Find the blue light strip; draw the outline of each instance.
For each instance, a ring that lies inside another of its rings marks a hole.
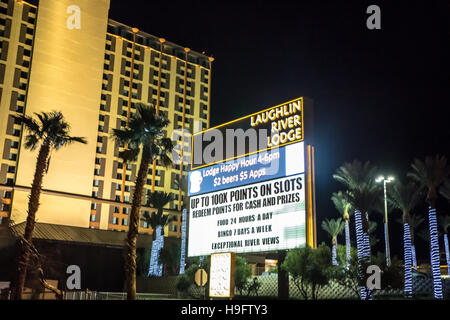
[[[436,213],[436,209],[435,209],[430,206],[428,215],[429,219],[430,243],[431,250],[430,250],[433,281],[434,297],[437,299],[443,299],[442,284],[441,280],[440,263],[439,250],[438,233]]]
[[[336,266],[338,265],[337,258],[337,248],[336,250],[337,245],[335,244],[333,244],[332,247],[332,264]]]
[[[413,267],[416,271],[417,269],[417,263],[416,254],[415,245],[413,245],[411,246],[412,256],[412,261]]]
[[[358,267],[358,272],[360,277],[363,277],[364,273],[364,270],[362,270],[362,264],[364,253],[364,246],[363,242],[364,240],[364,236],[362,226],[361,212],[359,210],[355,210],[355,223],[356,237],[357,245]],[[366,287],[364,286],[360,286],[360,296],[361,300],[366,300],[367,298]]]
[[[349,222],[347,221],[345,221],[345,229],[346,247],[346,264],[347,270],[350,266],[351,254],[350,248],[351,249],[350,237],[350,233]]]
[[[185,207],[182,212],[182,223],[181,232],[182,230],[181,239],[181,246],[180,269],[179,274],[184,274],[185,270],[186,249],[186,228],[187,214],[187,210]]]
[[[413,291],[411,263],[412,259],[411,240],[410,227],[408,223],[405,223],[404,226],[404,294],[406,298],[412,298]]]
[[[156,239],[152,242],[152,246],[150,260],[150,265],[149,269],[148,276],[154,276],[161,277],[162,273],[163,265],[158,263],[159,261],[159,257],[160,251],[164,246],[164,237],[162,234],[162,226],[158,225],[155,230],[156,234]]]
[[[449,249],[448,236],[445,232],[444,237],[444,241],[446,256],[448,274],[450,275],[450,258]]]

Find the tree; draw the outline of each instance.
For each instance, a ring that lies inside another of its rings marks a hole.
[[[376,245],[379,241],[376,236],[377,222],[373,221],[369,221],[369,226],[368,230],[370,242],[371,248],[376,246]]]
[[[427,156],[424,161],[417,159],[415,159],[412,165],[412,171],[408,173],[408,176],[419,183],[421,188],[426,188],[427,192],[426,200],[429,206],[428,215],[430,238],[431,261],[433,278],[434,293],[434,297],[441,300],[443,297],[439,256],[439,248],[436,209],[437,192],[439,187],[447,178],[450,172],[450,167],[448,166],[446,157],[437,155],[435,157]]]
[[[24,145],[25,149],[34,150],[39,149],[28,205],[26,225],[24,235],[21,239],[21,248],[18,259],[18,265],[17,274],[11,298],[18,300],[22,298],[22,293],[26,277],[27,268],[29,263],[31,252],[33,231],[35,226],[36,214],[38,210],[43,178],[48,171],[50,163],[50,155],[53,150],[57,151],[62,147],[67,146],[73,143],[87,143],[86,139],[82,137],[76,137],[70,136],[70,126],[66,121],[62,113],[57,111],[36,113],[37,121],[31,117],[23,115],[13,117],[22,123],[27,132]]]
[[[164,227],[168,224],[174,220],[173,218],[163,212],[165,206],[172,200],[172,196],[170,193],[166,193],[162,191],[156,191],[149,194],[148,199],[148,204],[152,206],[158,210],[150,215],[148,212],[144,213],[143,217],[146,222],[152,227],[153,233],[152,249],[151,250],[150,266],[148,275],[162,276],[162,265],[158,264],[160,251],[164,246]]]
[[[296,286],[306,301],[310,297],[314,300],[317,300],[319,291],[323,286],[328,285],[333,273],[333,267],[330,262],[331,260],[331,250],[323,243],[316,248],[318,249],[313,249],[307,246],[290,250],[287,255],[282,265],[283,269],[290,273]]]
[[[240,292],[240,295],[243,295],[244,290],[248,289],[248,278],[252,276],[252,271],[251,266],[247,264],[246,260],[242,257],[237,256],[235,264],[236,262],[235,268],[236,266],[235,279],[235,285],[236,289]]]
[[[366,277],[366,268],[370,265],[371,257],[371,238],[373,243],[377,240],[371,235],[376,227],[376,223],[369,221],[368,213],[371,211],[379,200],[380,193],[377,185],[374,184],[372,179],[368,178],[367,182],[366,182],[346,193],[347,199],[355,209],[355,221],[358,256],[360,277],[362,278]],[[361,291],[360,295],[362,300],[370,299],[370,290],[365,287],[365,281],[361,281]]]
[[[341,218],[337,218],[339,219],[331,219],[329,220],[327,219],[322,222],[322,229],[326,231],[330,236],[332,240],[332,264],[334,265],[338,265],[337,258],[336,248],[337,246],[337,236],[342,233],[342,232],[344,228],[344,224]]]
[[[351,252],[350,230],[349,226],[351,210],[351,205],[347,200],[345,196],[343,191],[338,191],[337,193],[333,193],[331,199],[335,206],[342,216],[344,221],[345,229],[346,252],[346,261],[345,263],[348,268],[350,265],[351,256]]]
[[[165,246],[160,250],[159,259],[159,263],[163,264],[167,270],[169,274],[174,275],[178,274],[177,273],[177,269],[179,268],[180,264],[180,255],[181,247],[179,242],[169,242],[169,246]]]
[[[448,274],[450,274],[450,254],[449,250],[448,233],[448,229],[450,226],[450,216],[446,215],[445,217],[440,220],[440,223],[444,233],[444,243],[446,255],[447,265]],[[447,180],[441,187],[439,191],[442,196],[444,196],[450,203],[450,180]]]
[[[450,226],[450,217],[449,215],[445,215],[438,220],[440,225],[443,232],[444,245],[445,249],[446,258],[448,274],[450,274],[450,256],[449,249],[448,234],[448,230]]]
[[[118,145],[126,146],[125,150],[120,152],[119,155],[125,162],[136,161],[140,154],[141,158],[139,168],[136,178],[133,192],[129,227],[127,237],[127,253],[125,267],[126,288],[128,300],[136,300],[136,245],[138,233],[139,215],[142,202],[143,191],[146,180],[149,164],[154,160],[159,160],[162,165],[169,166],[171,161],[169,156],[173,148],[172,140],[165,137],[164,128],[166,128],[170,121],[163,115],[158,115],[154,107],[139,104],[136,109],[136,113],[132,115],[128,126],[123,129],[113,129],[112,137]]]
[[[417,185],[413,182],[407,184],[403,184],[398,181],[394,183],[389,199],[389,200],[393,207],[402,211],[403,232],[404,256],[404,293],[406,297],[411,298],[413,294],[412,271],[412,245],[410,219],[410,213],[417,205],[420,199],[420,190]]]
[[[345,268],[338,268],[334,269],[333,275],[332,279],[336,281],[340,285],[349,289],[354,293],[356,297],[360,297],[360,291],[361,281],[359,273],[358,261],[357,252],[356,248],[352,247],[350,249],[350,264]],[[344,246],[338,245],[337,251],[338,253],[338,260],[343,264],[347,260],[346,255],[346,249]]]
[[[415,245],[415,231],[425,219],[416,214],[410,214],[409,221],[409,222],[411,229],[411,235],[412,255],[412,262],[413,266],[417,271],[417,261]]]
[[[344,163],[336,172],[333,176],[334,179],[344,184],[349,190],[344,195],[355,211],[355,223],[359,270],[361,277],[365,274],[366,267],[370,264],[370,241],[368,229],[369,227],[368,213],[372,210],[375,204],[380,199],[380,189],[375,183],[374,178],[377,169],[368,161],[363,164],[359,160],[355,160],[351,163]],[[370,298],[370,293],[365,286],[361,286],[360,291],[360,298],[364,300]]]

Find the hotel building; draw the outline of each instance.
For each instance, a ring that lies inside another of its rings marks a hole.
[[[38,223],[117,231],[126,231],[134,182],[137,171],[137,162],[125,166],[117,154],[124,149],[111,139],[112,128],[124,128],[140,103],[155,106],[158,112],[167,116],[171,122],[165,133],[179,146],[186,146],[190,141],[186,136],[209,127],[211,76],[213,58],[107,18],[110,0],[41,0],[31,3],[19,0],[0,0],[0,219],[3,224],[9,219],[18,225],[26,220],[28,197],[36,163],[37,151],[25,150],[23,144],[26,133],[22,125],[14,120],[13,115],[32,116],[36,113],[56,110],[62,112],[71,127],[71,135],[86,137],[88,144],[75,144],[52,153],[49,169],[43,180],[43,186],[37,218]],[[181,237],[181,211],[183,195],[177,183],[181,177],[187,174],[188,160],[169,168],[161,167],[157,161],[150,166],[145,187],[146,194],[155,190],[173,193],[173,199],[165,212],[178,218],[165,228],[165,236]],[[151,228],[141,218],[140,233],[152,233]],[[188,151],[180,151],[182,157],[189,157]],[[152,211],[145,204],[141,211]],[[184,136],[178,132],[188,132]]]

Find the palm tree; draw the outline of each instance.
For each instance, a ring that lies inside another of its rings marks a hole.
[[[351,257],[351,253],[350,230],[349,225],[351,210],[351,206],[345,197],[343,191],[338,191],[337,193],[333,193],[331,199],[334,204],[336,208],[341,214],[343,218],[345,226],[346,253],[346,267],[349,268],[350,264]]]
[[[376,245],[379,241],[376,236],[377,222],[373,221],[369,221],[369,225],[368,230],[370,242],[371,248],[376,246]]]
[[[448,215],[446,216],[440,220],[442,229],[444,230],[444,243],[446,255],[448,275],[450,275],[450,255],[449,251],[448,234],[448,229],[450,226],[450,218]],[[447,180],[441,187],[439,191],[441,195],[445,197],[449,202],[450,200],[450,180]]]
[[[393,186],[389,199],[390,203],[397,209],[402,211],[403,232],[404,246],[404,292],[406,297],[411,298],[413,293],[412,272],[411,268],[412,266],[412,246],[410,218],[410,213],[417,205],[420,199],[420,190],[414,182],[411,182],[407,184],[403,184],[397,181]]]
[[[338,265],[337,258],[336,250],[337,244],[337,236],[342,233],[342,232],[344,228],[344,224],[341,218],[337,218],[339,219],[331,219],[329,220],[327,219],[322,222],[322,229],[326,231],[330,236],[332,240],[332,264],[334,265]]]
[[[450,226],[450,217],[449,215],[445,215],[439,219],[439,223],[443,231],[444,246],[445,248],[447,267],[447,274],[450,274],[450,256],[449,249],[448,234],[448,230]]]
[[[169,215],[163,213],[163,209],[172,199],[172,194],[161,191],[156,191],[149,194],[148,199],[148,203],[152,206],[158,210],[150,215],[147,211],[144,213],[143,217],[152,228],[153,232],[153,239],[151,252],[150,267],[148,275],[162,276],[162,266],[159,262],[159,255],[160,251],[164,246],[164,226],[173,221],[173,217],[169,217]]]
[[[357,246],[359,275],[362,279],[365,275],[366,268],[370,262],[370,241],[368,229],[369,227],[368,213],[373,207],[379,196],[379,189],[373,178],[377,169],[368,162],[362,164],[359,160],[354,160],[353,163],[346,163],[339,168],[333,176],[333,178],[347,186],[349,190],[344,194],[348,201],[355,210],[355,222]],[[370,298],[370,293],[364,285],[360,285],[361,299],[364,300]]]
[[[413,171],[408,173],[408,176],[420,183],[420,187],[425,187],[427,191],[427,195],[426,200],[429,205],[428,215],[430,238],[430,249],[434,291],[434,298],[441,299],[443,298],[441,277],[439,251],[438,233],[436,211],[437,192],[439,187],[446,179],[450,171],[450,167],[448,166],[446,157],[438,155],[434,157],[429,156],[425,158],[425,162],[416,158],[411,166]]]
[[[18,259],[18,266],[17,275],[11,298],[18,300],[22,298],[22,293],[26,277],[27,268],[30,258],[30,251],[32,244],[32,237],[35,224],[36,214],[39,207],[39,202],[43,178],[48,170],[50,162],[50,155],[53,150],[57,151],[62,147],[76,142],[86,144],[85,138],[70,136],[70,126],[66,121],[62,113],[56,111],[48,112],[36,113],[38,120],[28,116],[14,116],[15,119],[21,121],[28,133],[25,138],[25,149],[35,150],[39,148],[35,170],[28,203],[26,226],[22,241],[22,245]]]
[[[187,209],[189,205],[189,198],[187,190],[188,190],[188,180],[183,176],[179,179],[175,179],[174,181],[179,190],[181,188],[183,198],[182,199],[183,204],[182,215],[182,228],[181,226],[182,235],[180,251],[180,264],[179,273],[183,275],[185,271],[186,257],[186,231]]]
[[[417,270],[417,262],[415,244],[415,231],[419,226],[419,225],[425,221],[425,219],[416,214],[410,214],[409,221],[409,222],[411,229],[411,240],[412,256],[412,260],[413,268]]]
[[[164,130],[170,122],[164,115],[157,115],[155,107],[139,104],[135,113],[131,118],[127,127],[123,129],[113,129],[112,137],[118,145],[125,145],[129,147],[119,153],[119,157],[127,161],[137,161],[139,154],[141,158],[133,192],[129,226],[127,237],[127,253],[125,267],[125,272],[127,296],[128,300],[136,300],[136,245],[138,232],[139,214],[142,203],[143,190],[146,180],[149,164],[154,160],[159,159],[160,163],[165,166],[169,166],[171,161],[169,156],[173,148],[172,142],[169,138],[165,138]]]

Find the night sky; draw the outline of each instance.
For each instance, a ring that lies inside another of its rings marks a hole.
[[[343,188],[331,176],[343,162],[355,159],[369,160],[378,166],[381,172],[403,179],[414,157],[422,158],[439,153],[450,157],[449,104],[447,98],[450,86],[450,1],[317,1],[179,1],[127,1],[111,0],[110,18],[200,52],[204,51],[214,57],[211,102],[211,127],[300,96],[306,96],[314,99],[315,109],[316,181],[319,243],[328,239],[319,226],[323,218],[339,216],[330,200],[331,193]],[[381,30],[368,30],[366,26],[367,6],[375,4],[381,8]],[[391,249],[396,255],[401,253],[401,226],[393,221],[401,216],[397,213],[391,216]],[[379,222],[379,251],[383,250],[381,215],[370,218]],[[419,258],[428,259],[427,252],[420,249]],[[419,208],[417,213],[424,214],[426,208]],[[425,242],[418,246],[425,248]]]

